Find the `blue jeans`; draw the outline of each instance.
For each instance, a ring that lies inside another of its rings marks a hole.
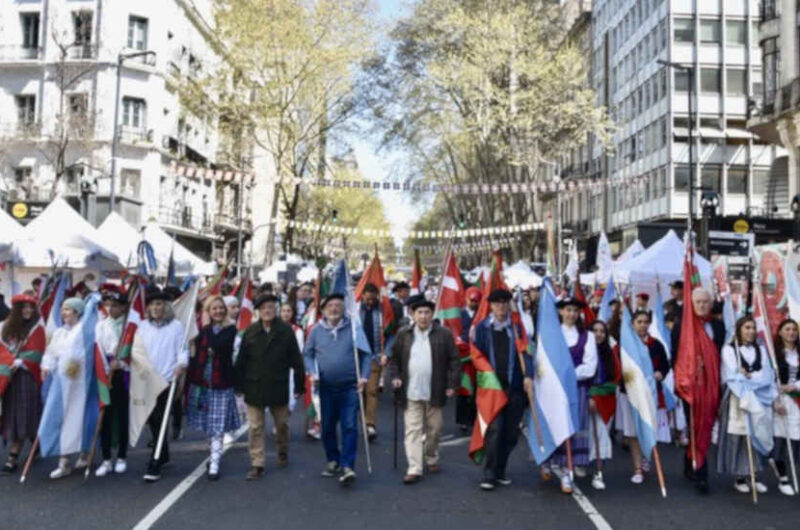
[[[358,433],[358,413],[359,401],[356,387],[327,387],[321,384],[320,390],[322,437],[327,462],[337,462],[340,466],[354,469],[357,449]],[[341,450],[339,449],[337,435],[337,424],[340,424],[341,436]]]

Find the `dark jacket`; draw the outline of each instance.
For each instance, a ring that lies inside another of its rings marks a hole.
[[[452,333],[434,321],[429,336],[432,358],[431,392],[429,402],[432,407],[443,407],[446,402],[446,389],[457,390],[459,385],[460,364],[458,353]],[[398,394],[400,404],[405,408],[408,379],[408,368],[411,348],[414,338],[414,326],[406,326],[399,331],[391,353],[391,367],[392,379],[401,379],[403,384]]]
[[[215,389],[227,389],[234,386],[233,354],[234,344],[236,337],[236,327],[232,324],[214,333],[212,325],[206,325],[195,340],[195,352],[189,362],[187,373],[187,382],[193,385]],[[209,361],[212,365],[209,378],[207,368]]]
[[[523,391],[523,377],[533,377],[534,371],[532,356],[526,353],[521,354],[517,351],[515,338],[522,332],[514,327],[518,325],[512,322],[505,328],[507,351],[496,351],[495,344],[495,335],[493,329],[494,318],[491,314],[476,326],[473,344],[486,356],[495,372],[503,388],[507,393]],[[507,367],[507,373],[498,373],[498,365]],[[520,356],[523,363],[524,367],[520,366]]]
[[[266,333],[260,319],[245,330],[241,343],[240,351],[235,363],[235,388],[238,393],[243,393],[246,404],[258,407],[287,405],[289,401],[289,381],[290,369],[294,369],[294,388],[297,393],[302,393],[305,379],[304,365],[293,329],[276,317],[272,322],[269,334]]]
[[[726,335],[724,323],[716,318],[710,321],[713,334],[713,342],[715,343],[717,350],[717,354],[719,355],[724,344]],[[682,319],[679,315],[679,319],[675,323],[671,331],[671,341],[672,357],[671,362],[672,366],[676,366],[678,357],[679,356],[680,334]]]

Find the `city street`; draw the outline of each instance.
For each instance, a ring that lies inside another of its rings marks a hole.
[[[368,476],[363,451],[359,453],[358,480],[349,490],[318,475],[324,462],[321,444],[303,439],[301,413],[298,409],[293,416],[290,467],[278,470],[271,434],[268,441],[268,463],[265,476],[255,483],[243,480],[248,467],[245,434],[223,456],[221,480],[213,484],[205,479],[206,444],[194,432],[172,446],[172,464],[165,469],[161,482],[149,486],[140,480],[147,454],[144,449],[136,449],[130,457],[128,474],[85,481],[77,474],[57,482],[46,478],[56,460],[38,461],[24,486],[18,483],[18,475],[0,478],[0,501],[4,514],[3,529],[64,529],[147,528],[148,520],[156,528],[209,528],[342,529],[363,528],[461,530],[495,528],[738,528],[744,520],[751,529],[793,528],[800,514],[800,499],[778,495],[773,478],[766,478],[771,492],[759,497],[759,506],[754,507],[749,496],[735,492],[727,479],[713,478],[711,495],[701,497],[681,476],[680,452],[672,447],[661,447],[669,496],[661,500],[654,474],[640,488],[629,483],[629,455],[615,446],[616,459],[606,472],[607,491],[592,491],[586,478],[578,483],[587,498],[563,496],[556,483],[542,484],[524,446],[517,446],[509,469],[513,485],[488,493],[478,490],[479,469],[467,459],[467,442],[452,424],[452,407],[445,412],[448,419],[442,450],[442,472],[410,487],[400,483],[404,470],[401,438],[398,470],[392,470],[391,399],[382,395],[380,438],[372,445],[373,475]],[[200,477],[177,499],[176,490],[193,472]]]

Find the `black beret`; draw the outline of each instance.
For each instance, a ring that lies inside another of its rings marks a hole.
[[[672,287],[682,289],[684,288],[684,282],[681,280],[676,280],[669,285]]]
[[[344,300],[344,295],[340,293],[333,293],[328,295],[323,299],[323,300],[321,304],[321,309],[325,307],[329,301],[334,300]]]
[[[489,294],[488,298],[488,302],[509,302],[512,298],[511,292],[506,289],[495,289]]]
[[[178,299],[183,293],[179,287],[173,286],[166,286],[163,290],[164,294],[168,297],[170,301],[174,301]]]
[[[277,303],[280,301],[279,297],[273,294],[269,293],[263,293],[256,297],[254,304],[254,308],[257,309],[261,307],[264,303],[271,302]]]
[[[427,307],[434,311],[435,309],[435,305],[432,301],[427,300],[423,294],[418,294],[411,297],[406,301],[406,305],[413,311],[421,307]]]
[[[585,307],[585,303],[573,297],[566,297],[566,298],[559,300],[556,305],[560,309],[564,307],[571,306],[576,307],[580,309]]]
[[[400,281],[393,287],[392,292],[395,292],[401,289],[410,289],[410,285],[404,281]]]
[[[161,300],[169,303],[170,299],[169,295],[156,286],[147,286],[145,294],[146,303],[149,304],[154,301]]]

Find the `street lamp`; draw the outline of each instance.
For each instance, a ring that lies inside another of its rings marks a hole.
[[[115,193],[116,173],[116,157],[118,148],[119,134],[119,110],[120,98],[121,72],[124,61],[130,59],[140,57],[151,56],[155,57],[155,51],[141,51],[118,54],[116,84],[115,107],[114,115],[112,139],[111,167],[109,200],[110,206],[110,212],[114,212],[116,199]]]
[[[793,235],[794,243],[797,244],[800,240],[800,193],[792,199],[790,207],[794,217]]]
[[[720,197],[718,193],[710,190],[705,190],[701,196],[700,203],[703,214],[702,221],[703,243],[704,252],[707,258],[710,254],[710,249],[709,234],[710,226],[716,217],[717,209],[720,203]]]
[[[663,66],[687,72],[688,78],[688,119],[689,123],[688,132],[688,139],[689,147],[688,151],[689,165],[689,191],[688,210],[687,229],[691,239],[693,218],[694,216],[694,195],[695,191],[694,166],[694,149],[693,130],[694,126],[693,105],[694,75],[694,67],[659,59],[657,63]]]

